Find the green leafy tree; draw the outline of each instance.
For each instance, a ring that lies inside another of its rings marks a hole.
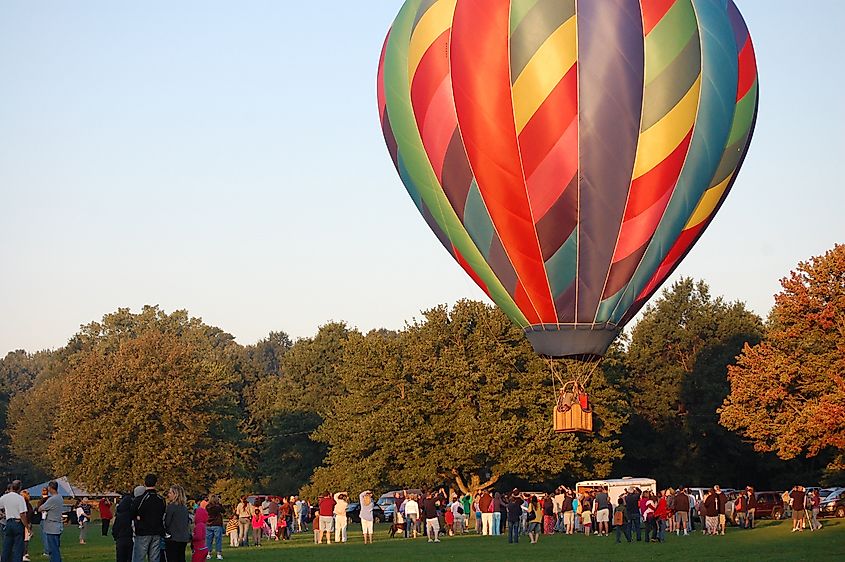
[[[667,484],[696,483],[711,484],[719,481],[742,482],[756,470],[758,460],[748,445],[719,425],[717,409],[728,392],[727,369],[746,342],[757,343],[763,335],[762,320],[739,302],[728,303],[721,298],[713,298],[706,283],[685,278],[663,291],[660,298],[647,308],[632,332],[624,364],[615,375],[615,380],[626,392],[634,411],[623,437],[625,457],[617,466],[618,473],[650,475]]]
[[[360,489],[378,486],[431,486],[447,482],[465,492],[491,486],[506,475],[538,482],[565,473],[606,474],[620,453],[616,436],[625,419],[625,399],[606,383],[601,372],[590,387],[598,420],[596,434],[587,438],[554,433],[551,420],[555,399],[550,370],[534,353],[523,334],[499,311],[478,302],[460,301],[451,311],[443,306],[425,312],[423,320],[392,336],[377,332],[350,337],[340,368],[346,393],[337,399],[315,437],[331,447],[324,466],[315,471],[310,492],[339,488]]]
[[[47,391],[34,392],[34,387],[58,376],[63,368],[59,352],[43,351],[32,354],[20,350],[10,353],[0,361],[0,436],[0,472],[27,482],[42,480],[50,474],[50,464],[47,454],[47,447],[52,431],[52,416],[46,413],[52,401],[49,392],[55,389],[53,384]]]
[[[54,469],[95,489],[130,489],[148,472],[157,473],[163,483],[180,483],[192,492],[206,491],[218,478],[231,476],[242,468],[241,445],[238,423],[243,414],[239,407],[237,388],[239,383],[235,365],[240,349],[230,336],[180,311],[167,315],[156,307],[145,307],[139,315],[124,309],[105,316],[102,322],[89,324],[77,336],[67,375],[62,377],[55,423],[49,454]]]
[[[751,440],[758,451],[774,452],[783,459],[830,454],[828,471],[845,471],[845,245],[839,244],[825,254],[800,263],[795,271],[781,281],[783,289],[776,297],[766,336],[759,344],[745,346],[737,364],[729,368],[730,391],[721,410],[721,422],[727,428],[738,431]]]
[[[265,366],[277,361],[277,367],[264,370],[265,374],[256,385],[255,398],[250,407],[251,418],[256,420],[256,437],[254,441],[257,452],[256,478],[264,491],[296,491],[307,482],[315,468],[321,463],[326,452],[326,446],[311,439],[310,435],[317,429],[332,406],[334,398],[345,391],[337,369],[343,357],[344,346],[352,333],[343,323],[333,322],[320,327],[314,338],[304,338],[289,346],[284,338],[271,336],[262,346],[261,357],[273,359],[264,361]]]

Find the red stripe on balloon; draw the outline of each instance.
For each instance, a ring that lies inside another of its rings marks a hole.
[[[458,121],[474,175],[493,222],[525,293],[528,307],[516,302],[531,322],[532,309],[542,322],[553,323],[557,321],[523,176],[512,103],[509,49],[510,0],[460,0],[457,4],[454,18],[451,48],[452,77]]]
[[[749,36],[745,44],[739,54],[739,74],[738,79],[737,102],[745,97],[751,89],[757,78],[757,70],[756,59],[753,45]]]
[[[525,314],[526,318],[530,324],[541,324],[543,322],[538,314],[535,310],[523,284],[518,281],[514,293],[514,301],[517,306]]]
[[[544,161],[527,180],[529,194],[536,224],[541,221],[560,198],[578,171],[578,121],[576,117],[549,153]]]
[[[641,0],[640,2],[643,19],[644,34],[648,35],[651,31],[662,19],[674,4],[676,0]]]

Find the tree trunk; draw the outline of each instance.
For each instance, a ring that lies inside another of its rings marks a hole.
[[[487,481],[482,483],[478,474],[472,474],[468,483],[461,476],[458,470],[453,468],[451,471],[452,476],[457,486],[464,495],[469,494],[470,496],[474,496],[476,492],[493,486],[499,479],[500,475],[494,473]]]

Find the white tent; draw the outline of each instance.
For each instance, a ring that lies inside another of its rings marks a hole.
[[[58,484],[58,490],[60,495],[66,498],[99,497],[118,497],[121,495],[111,492],[90,492],[78,487],[71,483],[67,477],[63,476],[55,479]],[[36,498],[41,496],[42,490],[48,486],[49,480],[32,486],[26,489],[32,498]]]

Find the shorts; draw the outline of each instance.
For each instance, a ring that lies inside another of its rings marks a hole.
[[[574,524],[574,511],[569,510],[571,511],[565,511],[563,514],[564,524],[568,526]]]
[[[431,531],[436,533],[440,531],[440,524],[438,518],[430,518],[426,520],[426,527],[427,531]]]
[[[605,523],[609,522],[609,509],[601,509],[597,511],[596,516],[596,521],[600,523],[604,522]]]
[[[591,514],[591,512],[587,511],[585,511],[581,513],[581,518],[582,524],[586,525],[587,524],[591,524],[592,519]]]
[[[319,515],[319,527],[321,531],[328,531],[330,532],[334,530],[334,518],[331,516],[325,516]]]
[[[529,523],[528,531],[532,533],[540,533],[541,529],[541,524],[538,522],[533,521]]]
[[[374,523],[373,520],[369,520],[361,519],[362,533],[366,535],[373,535],[373,527]]]

